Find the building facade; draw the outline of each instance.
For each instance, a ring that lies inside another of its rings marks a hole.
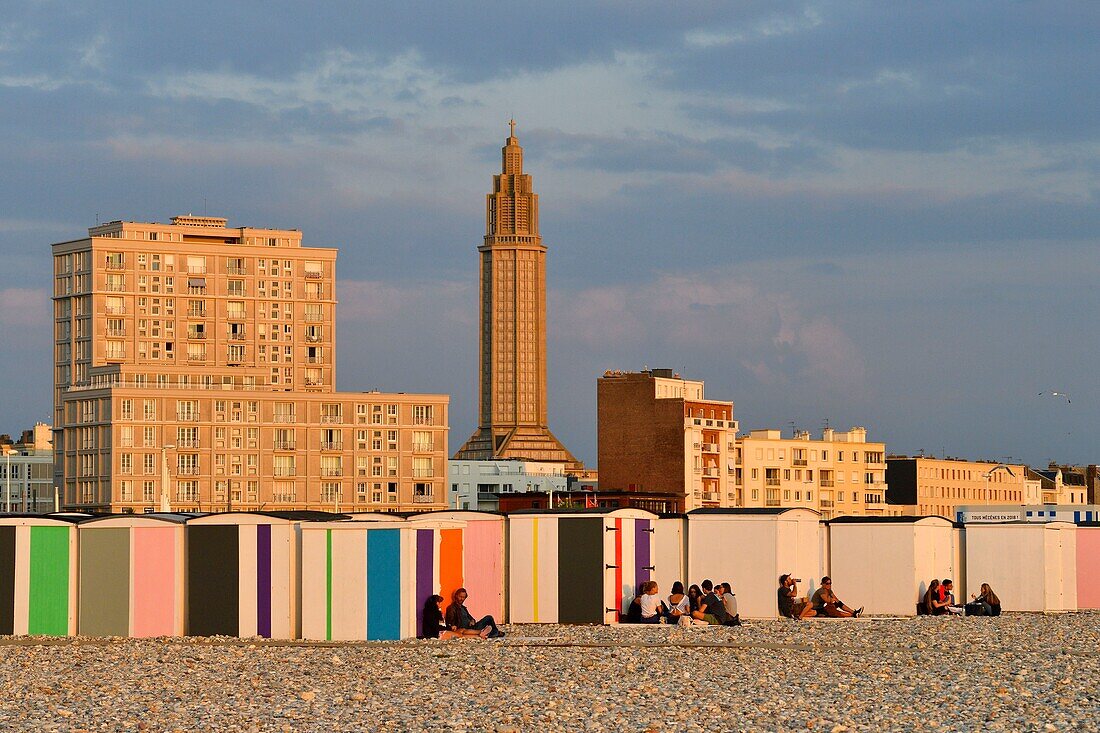
[[[919,456],[888,456],[887,461],[887,503],[901,507],[905,514],[926,516],[931,515],[954,519],[961,506],[1023,504],[1035,501],[1028,484],[1028,469],[1024,465]]]
[[[99,511],[148,511],[166,498],[175,509],[249,509],[354,508],[398,510],[436,509],[446,507],[447,395],[335,393],[335,249],[303,247],[301,231],[227,227],[226,219],[188,216],[163,224],[118,221],[90,228],[88,238],[54,244],[54,479],[66,508]]]
[[[895,513],[886,503],[887,484],[886,480],[885,443],[868,441],[866,428],[854,427],[846,432],[825,428],[819,440],[813,440],[808,432],[799,432],[790,438],[783,438],[779,430],[755,430],[737,439],[732,465],[737,506],[750,507],[808,508],[819,511],[826,519],[843,515],[883,516]]]
[[[739,507],[734,487],[733,462],[737,429],[733,402],[705,399],[703,381],[684,379],[670,369],[654,369],[640,372],[607,371],[597,382],[598,444],[598,468],[601,491],[620,491],[641,494],[671,495],[678,498],[678,512],[703,507]]]
[[[473,509],[497,511],[500,505],[500,495],[534,492],[565,492],[569,487],[569,479],[566,475],[566,465],[541,462],[512,460],[482,461],[450,460],[448,464],[449,498],[449,508],[464,510]]]
[[[546,321],[546,249],[539,232],[539,204],[530,175],[523,172],[523,150],[516,139],[513,119],[510,134],[502,151],[502,173],[493,177],[493,191],[486,197],[486,233],[479,250],[479,426],[453,458],[461,460],[521,459],[581,465],[548,428]]]

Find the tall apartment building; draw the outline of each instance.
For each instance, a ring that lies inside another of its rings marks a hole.
[[[637,372],[607,371],[597,382],[598,420],[598,466],[601,489],[679,496],[679,509],[685,511],[702,507],[739,507],[733,485],[733,459],[737,429],[732,402],[704,399],[704,382],[684,379],[667,368]]]
[[[228,227],[225,218],[181,216],[166,224],[115,221],[89,229],[87,238],[54,244],[54,475],[66,508],[105,511],[147,511],[159,503],[163,489],[176,509],[248,508],[283,509],[319,508],[409,510],[446,507],[447,395],[335,393],[335,248],[303,247],[301,231]]]
[[[918,456],[888,456],[887,461],[887,502],[893,505],[901,505],[907,514],[941,516],[954,519],[960,506],[1020,504],[1031,503],[1036,497],[1029,496],[1027,467],[1023,465]]]

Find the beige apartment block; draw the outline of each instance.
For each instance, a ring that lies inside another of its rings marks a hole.
[[[868,441],[866,428],[854,427],[846,432],[825,428],[820,439],[812,439],[808,432],[800,431],[790,438],[781,438],[781,431],[773,429],[755,430],[738,438],[731,466],[737,506],[753,508],[806,508],[820,511],[825,518],[847,515],[881,516],[894,513],[886,504],[885,443]]]
[[[115,221],[89,229],[88,238],[54,244],[54,474],[66,507],[102,511],[146,511],[157,505],[164,487],[174,508],[352,508],[359,505],[396,510],[445,508],[448,396],[335,392],[335,248],[303,247],[301,231],[228,227],[225,218],[181,216],[166,224]]]
[[[1028,469],[1025,465],[918,456],[890,456],[887,460],[887,501],[892,505],[901,505],[906,513],[922,516],[934,515],[954,519],[960,506],[1020,504],[1030,503],[1034,498],[1031,494],[1034,490],[1028,486]]]
[[[676,495],[682,511],[703,507],[732,507],[740,505],[734,488],[733,461],[737,428],[732,402],[704,399],[704,382],[684,379],[670,369],[654,369],[640,372],[607,371],[597,382],[598,418],[598,469],[601,489]]]
[[[479,303],[479,426],[453,458],[457,460],[496,460],[509,459],[554,462],[580,469],[580,464],[548,428],[546,317],[546,249],[539,232],[539,196],[533,192],[532,177],[523,172],[523,150],[516,137],[514,119],[502,153],[502,173],[493,177],[493,190],[486,198],[486,233],[480,248]]]

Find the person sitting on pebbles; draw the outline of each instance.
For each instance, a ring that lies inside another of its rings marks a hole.
[[[738,626],[742,625],[736,609],[735,595],[729,582],[724,582],[715,587],[726,611],[726,614],[729,620],[726,625]]]
[[[447,640],[457,638],[486,638],[491,630],[487,627],[479,632],[473,629],[462,629],[453,631],[448,628],[444,620],[442,605],[444,598],[439,595],[431,595],[425,602],[422,612],[422,638]]]
[[[640,622],[644,624],[653,624],[668,623],[669,612],[667,607],[658,595],[658,585],[656,581],[650,580],[643,583],[641,587],[641,594],[637,599],[640,610]]]
[[[953,581],[950,579],[944,579],[941,583],[941,589],[945,609],[947,613],[961,616],[964,612],[964,608],[956,603],[953,591]]]
[[[779,587],[777,595],[778,603],[778,612],[782,617],[799,620],[817,615],[811,604],[799,598],[797,586],[798,579],[793,578],[790,574],[784,574],[779,577]]]
[[[446,610],[446,624],[449,629],[456,632],[467,629],[472,629],[479,632],[488,627],[489,631],[487,638],[501,638],[506,635],[498,629],[493,617],[489,615],[485,616],[476,622],[464,604],[468,594],[465,588],[459,588],[452,594],[452,602]]]
[[[816,615],[837,618],[848,618],[857,617],[863,612],[863,607],[854,610],[846,605],[833,593],[831,577],[825,576],[821,578],[821,585],[812,596],[811,603]]]

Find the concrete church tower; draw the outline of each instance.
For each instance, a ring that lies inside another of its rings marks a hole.
[[[579,468],[579,463],[549,430],[547,412],[546,313],[546,251],[538,229],[538,196],[532,190],[531,176],[523,173],[523,151],[515,135],[515,120],[511,120],[509,136],[502,150],[502,173],[493,177],[493,191],[487,195],[486,232],[480,252],[480,302],[479,427],[454,457],[459,460],[520,459],[568,463]]]

